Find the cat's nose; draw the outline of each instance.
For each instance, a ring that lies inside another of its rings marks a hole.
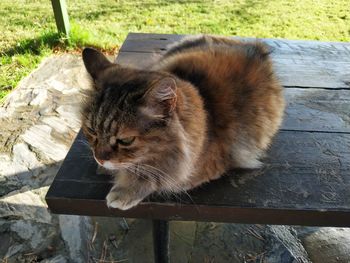
[[[112,151],[109,149],[99,149],[95,151],[95,158],[99,160],[102,164],[105,160],[106,161],[110,160],[112,155]]]

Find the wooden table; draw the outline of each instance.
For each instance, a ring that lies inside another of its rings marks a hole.
[[[167,220],[188,220],[245,223],[329,226],[350,227],[350,43],[333,43],[310,41],[300,41],[269,39],[261,39],[273,48],[272,55],[276,72],[284,87],[287,106],[284,123],[265,159],[265,167],[258,171],[232,171],[219,180],[210,183],[190,192],[191,199],[186,195],[166,200],[154,195],[135,208],[125,211],[106,208],[105,197],[111,187],[109,176],[96,175],[96,164],[86,158],[80,158],[82,152],[88,152],[87,148],[79,142],[83,134],[79,133],[48,192],[46,200],[52,213],[98,216],[105,216],[147,218],[155,220],[155,227],[160,229],[163,233],[155,232],[155,238],[165,245],[167,238]],[[116,60],[119,64],[146,69],[153,59],[166,50],[166,46],[184,37],[183,35],[145,34],[130,33],[124,43]],[[166,252],[166,246],[161,248]]]

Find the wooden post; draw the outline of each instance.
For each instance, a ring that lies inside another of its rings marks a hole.
[[[51,0],[52,5],[53,9],[58,32],[65,34],[67,38],[69,37],[69,33],[70,29],[69,19],[67,11],[66,1],[64,0]]]

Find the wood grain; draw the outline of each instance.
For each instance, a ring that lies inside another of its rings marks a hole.
[[[142,212],[146,204],[149,208],[152,204],[152,213],[160,214],[164,207],[176,207],[175,211],[184,206],[191,207],[184,214],[178,215],[169,211],[167,217],[172,218],[177,217],[182,220],[191,220],[198,217],[205,221],[216,217],[210,213],[210,207],[218,208],[223,207],[234,209],[246,209],[250,213],[263,215],[266,209],[278,211],[275,218],[273,214],[261,221],[254,219],[254,223],[277,223],[280,216],[285,216],[293,210],[297,213],[312,212],[313,216],[305,224],[315,225],[319,224],[318,217],[326,212],[335,211],[342,212],[348,219],[346,226],[350,226],[350,194],[348,190],[350,186],[350,134],[342,134],[281,131],[270,150],[263,169],[254,171],[231,171],[221,179],[212,182],[190,192],[191,199],[185,195],[167,199],[155,195],[133,210],[136,217],[147,217],[147,212]],[[92,203],[99,202],[99,206],[106,207],[104,199],[111,186],[110,177],[105,175],[96,175],[96,165],[93,160],[81,160],[78,165],[70,160],[83,146],[76,140],[48,193],[46,199],[52,211],[59,213],[76,213],[80,210],[83,215],[97,215],[95,211],[90,209]],[[125,212],[115,209],[111,209],[104,215],[125,216]],[[328,224],[333,226],[337,222],[343,226],[344,222],[339,222],[335,212],[334,217],[328,216],[333,221]],[[231,215],[222,215],[221,221],[236,221]],[[283,224],[295,224],[295,221],[284,218]],[[63,204],[65,211],[60,210]]]
[[[275,70],[281,82],[285,86],[312,87],[350,89],[350,43],[338,43],[290,40],[266,39],[260,39],[271,47],[273,51],[272,58],[274,62]],[[120,50],[118,57],[118,62],[124,64],[134,67],[141,68],[146,68],[153,60],[157,58],[157,54],[165,51],[169,45],[183,38],[185,35],[140,34],[139,34],[129,34],[126,40]],[[151,53],[148,57],[145,53]],[[256,39],[247,39],[251,41]]]

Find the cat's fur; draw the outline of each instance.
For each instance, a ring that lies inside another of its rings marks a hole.
[[[209,36],[200,36],[181,41],[172,46],[150,70],[137,70],[110,63],[102,54],[92,49],[84,49],[83,54],[84,63],[94,82],[94,93],[83,110],[83,130],[93,150],[95,158],[99,164],[116,173],[114,186],[106,198],[108,206],[121,209],[128,209],[136,205],[152,192],[178,192],[196,187],[201,184],[220,177],[227,170],[233,168],[260,168],[261,158],[281,124],[284,108],[282,89],[273,72],[272,65],[267,47],[259,42],[245,43],[229,39]],[[122,146],[121,141],[124,137],[135,141],[129,146]]]

